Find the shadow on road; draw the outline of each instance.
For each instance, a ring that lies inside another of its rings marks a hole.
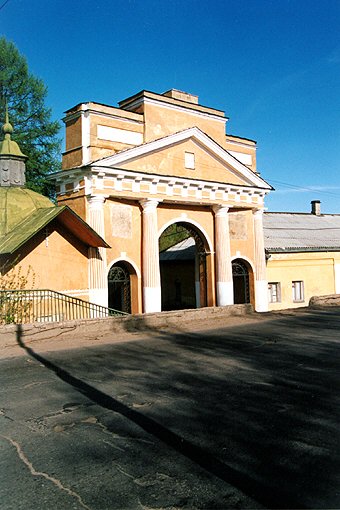
[[[135,380],[131,377],[131,388],[138,393],[137,384],[151,394],[157,389],[167,392],[167,385],[171,385],[179,400],[151,417],[132,408],[82,380],[35,351],[23,342],[21,325],[17,325],[17,342],[27,353],[54,373],[61,380],[101,407],[118,413],[204,469],[268,508],[313,508],[305,502],[313,498],[313,487],[320,498],[320,493],[325,492],[325,501],[329,501],[327,491],[334,487],[333,474],[340,466],[338,456],[326,462],[331,443],[323,445],[323,434],[336,430],[337,420],[332,415],[334,402],[330,396],[336,385],[338,343],[333,333],[339,329],[338,314],[330,312],[322,314],[316,312],[294,317],[281,317],[258,324],[228,328],[217,333],[211,332],[183,334],[160,333],[158,344],[146,349],[142,343],[135,342],[122,346],[111,346],[112,357],[108,357],[107,349],[100,362],[118,375],[128,368],[135,374],[142,373]],[[96,348],[97,356],[93,363],[99,363],[100,349]],[[330,498],[334,501],[339,495],[333,493]],[[244,450],[243,458],[236,450]],[[326,473],[324,469],[333,469],[333,473]],[[223,444],[229,445],[225,454]],[[160,422],[170,424],[172,430]]]

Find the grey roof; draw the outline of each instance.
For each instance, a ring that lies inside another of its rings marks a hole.
[[[264,215],[264,238],[265,248],[267,252],[325,251],[340,251],[340,215],[334,215],[330,214],[322,215],[317,215],[305,213],[272,213],[266,212]]]
[[[191,237],[183,240],[164,251],[160,253],[160,261],[174,261],[179,260],[177,261],[190,260],[195,259],[195,252],[196,248],[194,239]]]

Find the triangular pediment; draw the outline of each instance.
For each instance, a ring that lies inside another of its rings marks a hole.
[[[270,185],[260,177],[199,129],[194,127],[120,152],[112,156],[107,157],[95,163],[96,167],[112,167],[154,174],[172,176],[238,185],[243,185],[267,189],[271,189]],[[194,154],[194,164],[188,169],[187,154]]]

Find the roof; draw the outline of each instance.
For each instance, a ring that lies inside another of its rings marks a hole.
[[[37,210],[42,208],[46,209],[55,207],[55,205],[46,197],[29,189],[23,187],[13,186],[4,187],[0,186],[0,236],[4,236],[11,231],[24,220],[33,214]]]
[[[322,215],[318,215],[307,213],[270,213],[266,212],[263,219],[264,231],[264,238],[265,250],[269,253],[282,252],[317,251],[340,251],[340,215],[334,215],[330,214]]]
[[[169,97],[165,94],[167,93],[160,94],[143,89],[139,92],[133,95],[118,102],[119,107],[122,109],[129,109],[130,107],[135,105],[136,101],[140,100],[151,99],[161,102],[170,104],[174,104],[188,109],[195,110],[221,117],[223,120],[227,120],[224,111],[183,100],[177,98]]]
[[[190,238],[185,239],[162,252],[159,254],[160,261],[174,261],[193,260],[195,257],[195,241],[192,237],[188,237]]]
[[[21,187],[0,187],[0,254],[10,254],[18,249],[38,232],[56,218],[66,228],[85,244],[92,247],[109,247],[105,241],[85,222],[74,212],[68,206],[56,206],[46,197],[29,189]]]

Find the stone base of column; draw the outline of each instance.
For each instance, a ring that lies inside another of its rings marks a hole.
[[[229,282],[217,282],[216,285],[216,301],[217,306],[226,306],[234,304],[233,283],[232,281],[227,281]]]
[[[148,313],[161,312],[161,287],[143,287],[143,307],[144,313]]]
[[[255,281],[255,311],[260,312],[267,312],[268,310],[268,282],[265,280],[259,280]]]
[[[89,289],[89,302],[92,303],[96,304],[101,306],[108,307],[108,290],[99,288],[100,289]]]

